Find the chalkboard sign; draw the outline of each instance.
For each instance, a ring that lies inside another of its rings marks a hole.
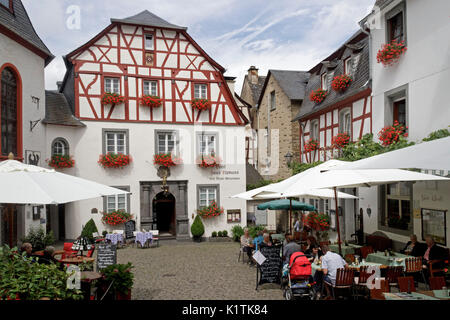
[[[261,254],[267,259],[257,268],[261,274],[258,282],[256,286],[266,283],[275,283],[279,284],[281,279],[281,272],[282,260],[280,255],[282,246],[272,246],[270,247],[262,247],[260,250]]]
[[[125,235],[126,239],[129,239],[134,237],[134,236],[133,232],[135,231],[135,227],[136,223],[134,220],[131,220],[125,223]]]
[[[113,244],[99,244],[98,246],[97,261],[97,270],[99,270],[105,268],[109,266],[117,263],[117,246]]]

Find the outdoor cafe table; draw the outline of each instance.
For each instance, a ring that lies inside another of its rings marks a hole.
[[[341,248],[342,256],[344,256],[347,254],[355,254],[355,249],[357,249],[361,248],[361,246],[354,244],[350,244],[346,245],[341,245]],[[338,244],[332,244],[328,246],[330,247],[329,248],[332,252],[339,253],[339,249]]]
[[[77,257],[61,259],[60,262],[64,264],[76,264],[94,262],[95,260],[96,259],[89,257],[81,256],[77,256]]]
[[[143,248],[144,246],[149,239],[151,244],[152,242],[153,244],[153,234],[150,232],[137,232],[136,234],[135,243],[140,243]]]
[[[358,265],[354,264],[353,264],[348,265],[348,267],[355,270],[355,271],[359,271],[360,267],[363,266],[371,266],[378,267],[381,269],[383,269],[387,267],[383,265],[378,263],[365,262],[363,263],[359,263]],[[322,271],[321,264],[312,263],[311,265],[312,269],[312,277],[317,271],[321,272]]]
[[[405,259],[410,258],[412,257],[410,256],[399,253],[394,253],[394,256],[385,256],[385,252],[375,252],[377,253],[372,253],[367,255],[366,260],[367,262],[371,262],[378,263],[388,266],[401,266],[405,267]]]
[[[449,300],[450,298],[448,295],[448,290],[433,290],[431,291],[424,291],[412,292],[409,294],[404,292],[400,293],[383,293],[385,297],[386,300]]]
[[[112,244],[117,245],[118,242],[123,242],[123,235],[121,234],[117,234],[113,233],[111,234],[106,234],[105,239],[111,241]]]

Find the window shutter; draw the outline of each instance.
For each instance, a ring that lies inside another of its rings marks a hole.
[[[331,71],[327,73],[327,92],[331,87],[331,83],[334,77],[334,73],[336,72],[332,71],[331,73]]]

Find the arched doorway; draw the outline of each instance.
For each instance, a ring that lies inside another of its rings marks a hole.
[[[176,236],[176,226],[175,197],[169,192],[160,192],[154,197],[153,202],[153,212],[156,217],[156,221],[157,227],[161,236],[168,235]]]

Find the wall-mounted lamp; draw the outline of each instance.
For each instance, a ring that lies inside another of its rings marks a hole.
[[[284,157],[286,162],[288,166],[289,168],[292,162],[293,156],[289,151]]]

